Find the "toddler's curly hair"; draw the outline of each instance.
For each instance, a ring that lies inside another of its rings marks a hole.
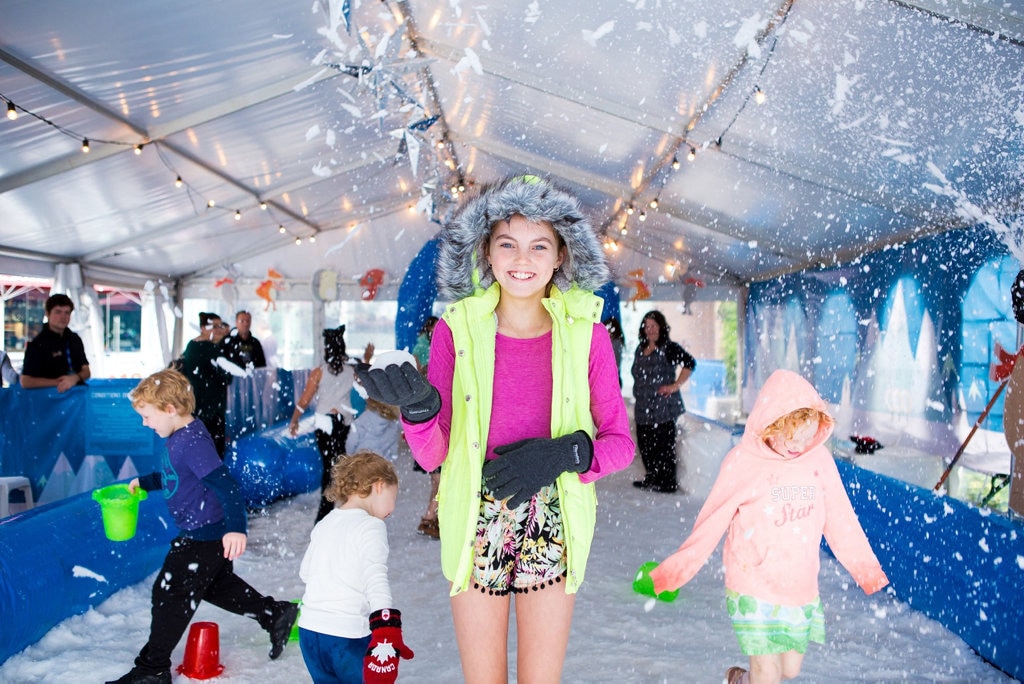
[[[173,369],[164,369],[144,378],[129,394],[133,408],[138,409],[145,405],[152,405],[164,411],[168,405],[172,405],[181,416],[191,415],[195,409],[195,399],[192,387],[187,378],[181,373]]]
[[[820,425],[834,425],[834,419],[827,413],[808,407],[798,409],[784,415],[766,427],[761,434],[762,440],[767,441],[774,436],[791,437],[799,426],[816,418]]]
[[[398,476],[392,463],[382,456],[369,450],[360,450],[350,456],[341,456],[331,469],[331,483],[323,495],[328,501],[343,504],[352,496],[362,497],[369,496],[374,485],[378,482],[398,486]]]

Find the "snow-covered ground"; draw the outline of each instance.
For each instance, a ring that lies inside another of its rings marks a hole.
[[[689,530],[731,438],[726,433],[689,420],[685,445],[687,467],[681,481],[689,494],[649,494],[630,486],[642,471],[639,464],[599,482],[599,521],[587,577],[578,598],[564,676],[565,682],[720,682],[727,666],[744,663],[725,612],[720,554],[670,604],[635,594],[630,587],[639,564],[663,558],[680,543]],[[865,597],[834,558],[822,555],[821,593],[826,615],[827,644],[810,646],[799,682],[1008,682],[1013,680],[984,662],[958,637],[884,592]],[[407,452],[399,460],[401,492],[394,515],[388,520],[391,548],[390,574],[396,605],[403,613],[405,642],[417,652],[414,660],[401,662],[400,681],[437,683],[462,681],[448,602],[448,587],[439,570],[439,544],[414,531],[426,503],[428,476],[413,471]],[[97,608],[62,622],[37,643],[0,665],[0,683],[101,682],[124,674],[147,636],[151,579],[117,593]],[[260,591],[285,599],[301,598],[303,587],[296,573],[316,511],[317,495],[307,494],[279,502],[250,519],[249,548],[236,565],[238,573]],[[291,643],[277,662],[267,659],[268,637],[255,623],[203,603],[195,619],[218,622],[223,674],[213,681],[233,683],[309,681],[297,643]],[[515,681],[514,630],[511,639],[510,681]],[[183,660],[185,638],[173,656],[175,665]],[[176,675],[176,682],[192,681]]]

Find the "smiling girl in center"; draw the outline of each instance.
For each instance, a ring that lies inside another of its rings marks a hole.
[[[618,381],[617,366],[607,331],[599,321],[604,302],[592,292],[610,279],[602,249],[575,197],[536,176],[516,176],[482,189],[441,233],[437,272],[440,294],[451,300],[433,334],[426,382],[411,364],[369,370],[363,383],[370,395],[401,407],[407,440],[417,461],[427,472],[442,465],[438,499],[443,573],[451,583],[451,606],[465,681],[505,682],[508,677],[508,632],[512,605],[516,612],[518,681],[559,682],[567,647],[576,592],[582,583],[596,519],[595,480],[629,466],[635,450]]]

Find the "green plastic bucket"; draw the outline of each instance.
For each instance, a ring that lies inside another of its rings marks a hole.
[[[137,525],[139,502],[147,498],[147,492],[139,487],[132,495],[127,484],[114,484],[93,491],[92,498],[100,504],[105,534],[112,541],[125,541],[134,537]]]
[[[298,619],[296,619],[292,627],[289,637],[289,642],[298,642],[300,637],[299,632]],[[291,602],[301,606],[301,599],[296,599]]]
[[[650,561],[641,565],[637,572],[633,582],[633,590],[640,594],[650,596],[662,601],[671,602],[677,598],[679,593],[678,589],[670,591],[664,591],[658,594],[654,594],[654,588],[653,581],[650,576],[650,571],[658,566],[658,562]]]

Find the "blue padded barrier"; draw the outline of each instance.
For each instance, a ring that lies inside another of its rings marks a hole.
[[[1021,627],[1024,623],[1024,599],[1020,598],[1024,582],[1024,524],[930,491],[836,460],[856,513],[898,597],[960,636],[979,655],[1014,678],[1024,680],[1024,649],[1021,642]]]
[[[141,581],[159,568],[176,529],[161,495],[151,496],[140,503],[139,519],[135,538],[121,542],[108,541],[104,532],[100,507],[87,492],[4,519],[0,522],[0,613],[3,617],[3,626],[0,630],[0,663],[42,638],[50,629],[69,617],[84,613],[121,589]]]
[[[294,438],[288,434],[288,423],[284,422],[256,434],[242,437],[234,443],[225,458],[225,462],[233,477],[238,481],[247,506],[251,509],[262,508],[279,499],[319,489],[322,469],[321,460],[313,432],[301,432]]]

